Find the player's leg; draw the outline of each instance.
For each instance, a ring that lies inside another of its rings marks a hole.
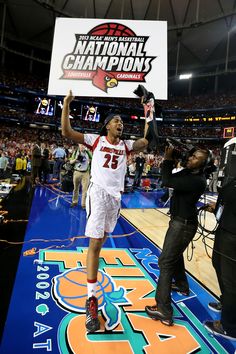
[[[86,302],[86,327],[89,332],[94,332],[100,329],[100,325],[98,317],[98,299],[96,298],[97,280],[97,276],[99,264],[99,257],[102,246],[104,239],[104,235],[105,215],[107,210],[104,195],[105,191],[104,191],[98,186],[92,184],[89,188],[86,203],[87,221],[85,234],[90,238],[86,264],[87,268],[87,278],[88,298]]]

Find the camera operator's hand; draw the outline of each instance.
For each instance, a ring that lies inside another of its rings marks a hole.
[[[72,93],[72,90],[69,90],[69,94],[68,92],[67,96],[64,97],[64,103],[68,105],[74,100],[74,97]]]
[[[210,205],[209,203],[205,209],[207,211],[213,213],[215,209],[216,205],[216,203],[210,203]]]
[[[165,149],[164,160],[173,160],[173,153],[174,147],[172,146],[166,146]]]

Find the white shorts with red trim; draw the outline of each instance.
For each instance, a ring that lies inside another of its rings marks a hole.
[[[85,233],[86,237],[97,238],[103,238],[105,233],[109,233],[113,232],[117,222],[120,212],[120,199],[116,198],[108,193],[98,185],[91,183],[88,189],[87,194],[86,203],[87,221]]]

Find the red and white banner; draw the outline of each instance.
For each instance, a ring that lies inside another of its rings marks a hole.
[[[136,97],[133,92],[139,84],[144,85],[147,90],[153,92],[156,99],[167,99],[167,21],[108,20],[104,19],[79,19],[57,18],[55,28],[49,81],[48,94],[53,95],[66,95],[71,88],[75,96],[103,97]]]

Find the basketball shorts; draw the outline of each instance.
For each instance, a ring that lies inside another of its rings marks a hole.
[[[105,233],[109,233],[113,232],[117,222],[120,212],[120,199],[116,198],[109,194],[103,189],[99,186],[95,184],[91,183],[87,191],[86,204],[87,222],[85,232],[86,237],[99,238],[103,238]]]

